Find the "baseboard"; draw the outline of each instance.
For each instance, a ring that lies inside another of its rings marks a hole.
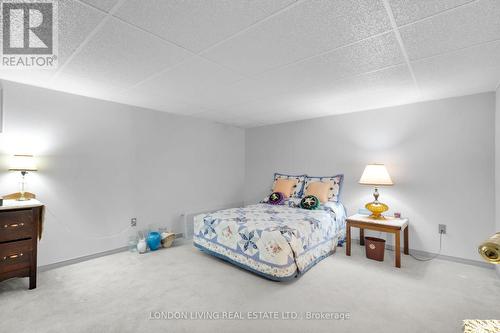
[[[41,266],[38,267],[38,272],[42,272],[50,270],[57,268],[66,266],[86,261],[122,252],[129,250],[127,246],[123,247],[122,247],[115,249],[94,254],[76,258],[55,263]]]
[[[38,271],[41,272],[82,262],[94,259],[101,257],[118,253],[123,252],[128,250],[127,246],[82,257],[81,257],[46,265],[38,267]],[[465,264],[486,268],[491,269],[495,269],[500,278],[500,267],[494,267],[498,265],[490,264],[483,262],[467,259],[451,256],[443,255],[439,255],[439,259]],[[432,257],[436,255],[436,253],[410,249],[410,252],[415,255],[426,258]],[[175,236],[176,239],[183,239],[185,234],[181,233],[176,233]],[[394,252],[394,246],[386,243],[386,249]],[[359,244],[359,239],[352,239],[353,243]]]
[[[41,272],[78,263],[90,260],[101,257],[118,253],[123,252],[128,250],[127,246],[115,249],[94,254],[76,258],[55,263],[41,266],[38,267],[38,271]],[[184,237],[182,233],[175,233],[175,239],[179,239]]]
[[[461,258],[452,256],[442,255],[442,254],[437,257],[437,259],[451,261],[464,264],[476,266],[489,269],[495,269],[495,265],[484,262],[468,259]],[[433,257],[437,255],[437,253],[428,252],[419,250],[409,249],[410,253],[417,256],[424,258],[428,258]],[[394,246],[386,243],[386,249],[394,252]],[[353,239],[353,241],[359,245],[359,239]],[[403,251],[403,249],[400,250]]]

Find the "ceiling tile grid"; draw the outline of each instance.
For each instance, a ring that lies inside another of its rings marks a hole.
[[[297,64],[293,66],[282,68],[256,76],[251,79],[244,79],[228,86],[212,86],[199,95],[198,99],[202,99],[206,106],[211,109],[224,109],[228,106],[235,106],[268,98],[272,96],[295,93],[300,94],[314,87],[329,85],[344,78],[401,64],[404,60],[394,34],[390,32],[322,55]]]
[[[119,0],[79,0],[82,2],[90,5],[100,9],[104,11],[108,12],[116,5]],[[59,1],[59,3],[66,1],[66,0],[62,1]]]
[[[165,71],[131,88],[129,92],[142,94],[165,95],[173,95],[179,98],[187,101],[196,99],[201,94],[213,87],[221,87],[245,78],[239,74],[218,65],[201,57],[192,57],[174,68]]]
[[[255,74],[327,51],[390,30],[390,23],[381,1],[365,0],[351,1],[329,0],[312,0],[303,2],[284,11],[277,16],[251,28],[244,33],[202,53],[203,56],[237,70],[248,75]]]
[[[312,87],[299,93],[286,94],[231,107],[216,114],[234,118],[240,118],[248,119],[248,123],[282,122],[301,119],[312,118],[361,110],[369,109],[373,106],[379,107],[409,103],[418,100],[419,95],[406,65],[400,65],[394,67],[334,82],[327,86]]]
[[[102,28],[72,60],[63,70],[60,76],[68,75],[76,78],[80,78],[108,86],[110,91],[124,89],[153,74],[175,65],[192,56],[183,49],[167,44],[155,37],[132,27],[112,18]],[[61,79],[57,77],[55,84]]]
[[[478,0],[400,0],[389,0],[389,3],[392,9],[397,25],[400,26],[408,24],[428,17],[433,16],[448,10],[456,8],[465,4],[468,4]]]
[[[494,90],[500,80],[500,1],[495,0],[175,0],[59,0],[59,56],[60,66],[58,70],[0,70],[0,78],[162,111],[198,117],[239,126],[253,126],[377,108],[429,99],[435,99]],[[422,95],[417,91],[411,75],[416,79]]]
[[[99,23],[103,21],[106,15],[103,13],[82,4],[74,0],[58,1],[58,51],[59,65],[61,66],[86,39],[89,34],[97,27]]]
[[[312,86],[328,85],[335,81],[338,81],[348,77],[357,75],[404,63],[404,59],[397,41],[393,32],[390,32],[344,47],[335,50],[293,65],[264,73],[252,78],[268,91],[272,91],[276,90],[280,93],[289,92],[299,92]]]
[[[426,99],[432,99],[455,96],[477,93],[492,90],[500,80],[500,40],[479,45],[468,49],[424,59],[412,63],[416,74],[422,87],[422,91]]]
[[[411,25],[400,28],[401,35],[409,56],[411,60],[419,59],[465,48],[493,40],[500,39],[500,1],[496,0],[481,0],[472,3],[419,22]]]
[[[187,0],[128,0],[119,10],[116,15],[124,20],[132,23],[190,50],[198,52],[234,34],[294,2],[294,0],[260,0],[252,1],[230,0],[205,0],[201,1]]]

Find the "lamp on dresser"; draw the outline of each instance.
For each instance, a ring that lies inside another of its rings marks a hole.
[[[16,199],[19,201],[26,201],[30,199],[25,196],[25,178],[28,172],[33,171],[37,171],[36,163],[33,155],[14,155],[11,160],[11,165],[10,163],[9,171],[17,171],[21,172],[21,177],[22,175],[20,194],[19,198]]]
[[[0,281],[6,280],[15,277],[29,277],[29,289],[36,289],[37,271],[37,251],[38,241],[41,237],[42,232],[44,205],[35,199],[35,194],[25,192],[25,176],[30,171],[38,171],[33,155],[14,155],[11,160],[9,170],[21,172],[22,179],[20,192],[3,196],[3,204],[0,208]]]

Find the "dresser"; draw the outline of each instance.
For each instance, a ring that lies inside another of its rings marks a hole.
[[[26,201],[4,200],[2,206],[0,206],[0,281],[16,277],[29,277],[29,289],[36,289],[37,267],[37,248],[39,237],[41,236],[44,205],[38,201],[33,199]]]

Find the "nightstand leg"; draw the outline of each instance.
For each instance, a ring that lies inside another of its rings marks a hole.
[[[398,268],[402,267],[401,266],[401,258],[400,239],[400,232],[399,230],[395,232],[395,266]]]
[[[409,227],[407,226],[404,231],[404,253],[405,255],[409,255],[409,230],[408,232]]]
[[[29,283],[29,289],[31,290],[36,288],[36,279],[37,279],[36,275],[36,271],[32,272],[30,272]]]
[[[360,237],[360,245],[363,246],[365,245],[364,231],[365,230],[361,228],[359,229]]]
[[[346,230],[346,255],[349,256],[351,255],[351,228],[349,223],[347,223]]]

